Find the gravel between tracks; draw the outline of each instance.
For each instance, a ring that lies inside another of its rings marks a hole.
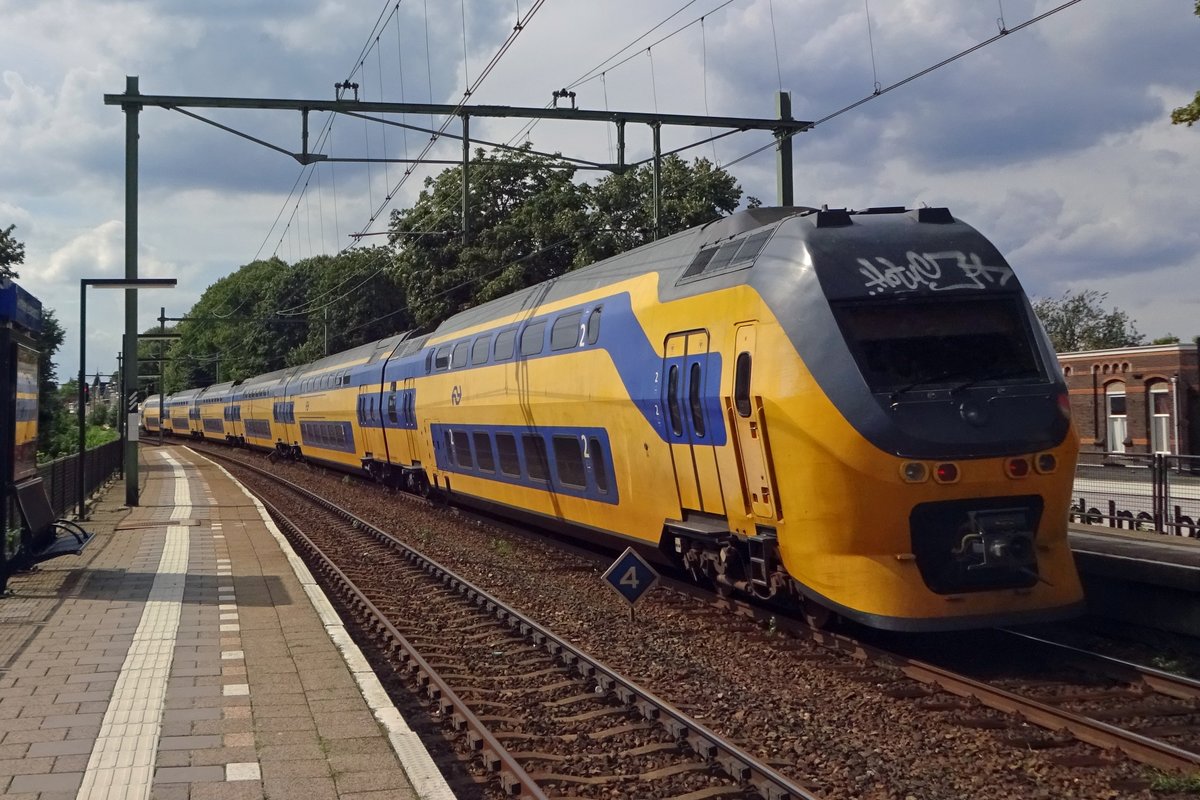
[[[798,781],[828,797],[873,800],[958,800],[962,798],[1167,798],[1175,796],[1145,789],[1150,770],[1129,760],[1078,744],[1041,750],[1038,745],[1057,738],[1033,726],[993,730],[960,720],[985,720],[1000,716],[970,701],[940,703],[891,697],[878,680],[878,667],[856,668],[851,658],[829,660],[810,645],[782,641],[725,614],[695,613],[659,588],[638,607],[636,623],[630,623],[624,602],[600,582],[600,570],[551,546],[525,540],[451,510],[428,508],[413,500],[320,468],[276,463],[275,472],[329,497],[522,610],[622,673],[685,710]],[[1055,761],[1072,755],[1105,761],[1101,766],[1067,767]]]

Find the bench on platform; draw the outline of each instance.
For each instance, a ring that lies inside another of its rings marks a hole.
[[[18,557],[20,568],[26,569],[38,563],[61,556],[80,554],[96,535],[72,521],[56,518],[43,482],[41,478],[33,478],[15,485],[17,502],[25,526],[22,551]]]

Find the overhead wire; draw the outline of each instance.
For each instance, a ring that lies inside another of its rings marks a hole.
[[[792,137],[833,119],[885,94],[914,81],[964,57],[1009,35],[1039,22],[1082,1],[1080,0],[1067,0],[1067,1],[1010,29],[1004,30],[992,37],[963,50],[939,62],[877,91],[813,122],[802,130],[787,133],[776,140],[758,148],[722,165],[726,169],[777,145],[783,139]]]

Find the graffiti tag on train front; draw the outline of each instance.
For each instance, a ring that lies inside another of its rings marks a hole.
[[[971,290],[986,289],[995,286],[1004,287],[1014,274],[1009,266],[984,264],[978,254],[953,251],[922,253],[910,251],[906,253],[907,263],[897,264],[884,257],[858,258],[859,270],[865,279],[864,286],[870,295],[885,293],[906,293],[924,288],[931,291]]]

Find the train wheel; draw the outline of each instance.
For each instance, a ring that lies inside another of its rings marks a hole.
[[[833,611],[805,597],[802,601],[801,613],[807,625],[818,630],[827,630],[831,628],[837,617]]]

